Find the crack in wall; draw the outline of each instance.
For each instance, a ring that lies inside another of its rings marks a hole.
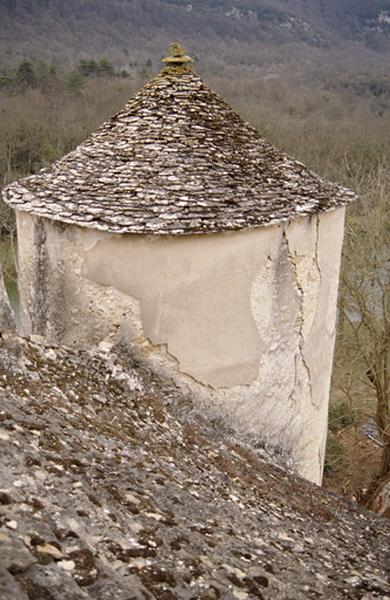
[[[316,266],[319,278],[319,288],[321,291],[322,278],[322,274],[319,261],[319,247],[320,225],[320,218],[318,214],[316,217],[316,223],[315,244],[315,254],[313,260],[314,265]]]
[[[313,399],[311,375],[310,369],[304,356],[303,348],[305,340],[303,334],[303,329],[305,321],[304,316],[304,310],[305,294],[304,289],[299,279],[298,268],[289,244],[287,233],[284,227],[282,237],[286,246],[288,256],[295,278],[296,288],[297,288],[300,301],[298,330],[299,340],[298,346],[300,358],[307,374],[311,404],[314,406]],[[297,361],[295,361],[295,376],[294,389],[291,395],[291,398],[293,396],[298,376]]]
[[[230,392],[240,390],[253,388],[253,382],[246,384],[238,384],[234,386],[218,386],[218,388],[212,386],[212,385],[201,380],[184,369],[177,357],[169,351],[168,343],[156,344],[147,336],[143,333],[143,337],[133,341],[132,343],[136,344],[145,350],[154,353],[156,358],[166,358],[170,364],[175,366],[176,372],[179,373],[183,381],[187,379],[197,386],[198,388],[212,392],[226,391]]]
[[[297,385],[298,375],[297,361],[297,357],[295,357],[294,364],[294,381],[292,389],[288,397],[288,403],[293,403],[295,407],[297,406],[297,402],[295,396],[295,390]]]
[[[179,360],[169,351],[168,347],[168,343],[158,344],[154,344],[150,338],[146,336],[144,336],[142,345],[138,339],[137,344],[143,346],[144,348],[154,353],[158,353],[158,356],[166,358],[171,364],[175,366],[177,372],[179,372],[182,377],[187,378],[198,386],[200,386],[209,390],[216,390],[211,385],[203,382],[198,379],[183,369]]]
[[[258,376],[259,362],[265,344],[259,335],[250,305],[250,296],[253,279],[259,267],[259,258],[252,241],[258,246],[262,254],[266,248],[265,238],[258,240],[257,234],[252,233],[238,236],[236,254],[231,249],[230,239],[226,236],[211,239],[199,244],[197,239],[179,240],[140,240],[131,238],[101,239],[90,249],[83,251],[82,276],[92,282],[105,285],[138,300],[141,307],[140,322],[146,335],[157,345],[167,343],[171,351],[178,359],[182,371],[189,373],[199,381],[214,388],[232,387],[252,384]]]
[[[317,270],[318,278],[318,285],[319,293],[322,294],[322,274],[320,266],[319,255],[319,249],[320,227],[320,216],[316,214],[315,233],[315,253],[313,259],[313,263]],[[314,402],[313,396],[311,393],[311,403],[318,411],[320,407]],[[323,462],[319,464],[325,464]]]
[[[321,446],[318,450],[318,457],[320,473],[319,479],[322,480],[325,462],[325,457],[323,454],[323,452]]]

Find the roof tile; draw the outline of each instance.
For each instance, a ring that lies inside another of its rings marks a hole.
[[[15,209],[82,226],[119,233],[196,234],[257,227],[285,221],[295,217],[332,209],[355,200],[355,194],[343,187],[327,182],[270,144],[224,102],[220,96],[208,88],[189,66],[167,66],[115,115],[72,152],[39,173],[13,183],[4,190],[4,199]]]

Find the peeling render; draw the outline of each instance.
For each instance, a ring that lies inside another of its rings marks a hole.
[[[304,373],[301,379],[301,385],[300,394],[308,396],[311,402],[315,402],[312,391],[312,378],[309,366],[305,359],[304,348],[305,337],[309,334],[315,317],[321,280],[318,265],[318,240],[319,216],[306,220],[305,232],[302,232],[302,228],[296,228],[294,223],[284,230],[283,237],[287,246],[288,257],[291,263],[300,302],[299,325],[299,354],[296,358],[296,381],[299,381],[299,373],[300,367]],[[302,244],[302,237],[305,242]]]
[[[250,288],[256,271],[259,267],[259,247],[266,244],[265,240],[256,241],[258,237],[254,232],[247,234],[208,236],[199,243],[199,238],[162,238],[149,240],[142,237],[128,236],[108,236],[98,241],[93,248],[85,254],[82,271],[87,279],[119,290],[140,300],[142,325],[145,336],[155,345],[167,344],[169,353],[176,358],[182,370],[205,384],[215,388],[241,384],[248,385],[257,378],[259,359],[264,350],[264,344],[259,335],[250,308]]]
[[[98,343],[103,339],[131,339],[136,341],[143,336],[139,303],[136,298],[130,298],[118,290],[99,285],[82,277],[81,272],[83,253],[94,245],[101,234],[92,230],[83,233],[80,240],[78,235],[79,227],[68,228],[37,217],[17,213],[19,269],[18,277],[21,296],[21,333],[47,335],[54,341],[68,345],[88,343],[92,344]],[[40,245],[36,245],[36,234],[41,228],[45,230],[47,255],[46,265],[47,277],[42,277],[42,266]]]
[[[21,288],[27,291],[22,296],[22,325],[25,333],[44,333],[54,341],[68,344],[95,344],[104,340],[138,343],[154,358],[157,369],[176,374],[177,385],[193,392],[202,411],[214,416],[223,416],[237,430],[291,457],[298,471],[311,481],[321,482],[326,432],[329,388],[334,342],[338,277],[343,229],[344,208],[326,213],[296,219],[290,224],[230,233],[186,237],[117,235],[71,226],[63,226],[35,216],[18,213]],[[35,244],[38,233],[41,241]]]

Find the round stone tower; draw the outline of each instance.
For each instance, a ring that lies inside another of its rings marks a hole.
[[[236,429],[290,454],[300,474],[314,481],[321,482],[326,437],[328,400],[335,334],[336,304],[345,205],[355,198],[353,192],[327,182],[268,143],[197,76],[179,45],[175,44],[164,68],[132,100],[76,149],[43,171],[7,187],[3,198],[16,210],[18,227],[19,276],[22,333],[37,333],[64,344],[97,344],[103,340],[135,342],[176,375],[178,381],[192,389],[202,406],[225,417]]]

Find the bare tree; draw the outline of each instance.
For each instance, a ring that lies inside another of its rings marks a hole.
[[[379,441],[382,448],[381,464],[378,472],[372,474],[370,489],[371,495],[378,483],[387,478],[390,472],[390,303],[389,299],[390,277],[390,182],[389,169],[385,163],[368,175],[363,175],[357,186],[361,191],[361,198],[349,216],[344,250],[339,307],[340,315],[339,331],[343,348],[344,374],[354,381],[355,389],[364,390],[375,399],[375,417]],[[347,394],[351,394],[351,385],[341,388]]]

